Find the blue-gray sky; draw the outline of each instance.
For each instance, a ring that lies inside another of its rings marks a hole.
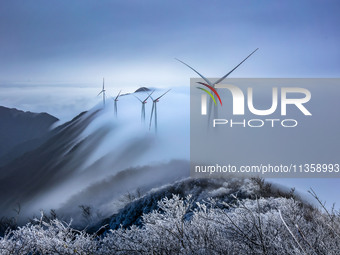
[[[243,66],[233,73],[233,77],[339,77],[340,71],[340,31],[337,27],[340,23],[340,1],[291,0],[279,1],[256,0],[208,1],[181,1],[131,0],[123,1],[93,0],[71,1],[49,0],[12,0],[0,2],[0,84],[23,83],[37,83],[41,84],[68,83],[97,84],[104,75],[109,82],[126,86],[130,86],[137,83],[150,83],[161,86],[186,85],[193,73],[173,59],[176,57],[184,60],[211,77],[221,76],[228,71],[255,48],[260,47],[259,51]]]

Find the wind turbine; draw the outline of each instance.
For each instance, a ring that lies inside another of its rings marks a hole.
[[[100,96],[98,95],[103,94],[103,105],[105,108],[105,94],[104,81],[104,77],[103,79],[103,85],[102,89],[97,96]]]
[[[142,104],[141,115],[141,122],[144,123],[145,123],[145,105],[147,102],[147,101],[154,91],[153,91],[149,94],[148,92],[148,96],[142,101],[141,99],[134,95]]]
[[[149,131],[151,128],[151,126],[153,114],[154,112],[155,118],[154,116],[155,126],[155,131],[157,134],[157,104],[159,101],[159,99],[169,92],[172,89],[170,89],[164,93],[160,96],[158,98],[154,99],[150,96],[153,101],[152,109],[150,118]]]
[[[225,75],[219,79],[215,82],[212,82],[205,77],[193,68],[187,64],[180,60],[176,58],[175,59],[182,63],[191,69],[196,73],[209,85],[214,88],[215,88],[215,85],[221,82],[226,78],[236,69],[252,55],[260,48],[257,48],[236,66],[230,71]],[[211,110],[213,102],[210,99],[209,112],[211,112]],[[217,108],[215,108],[215,115],[217,115]]]
[[[116,97],[115,99],[114,97],[114,114],[116,118],[117,116],[117,104],[119,96],[120,96],[121,90],[120,90],[117,96]]]

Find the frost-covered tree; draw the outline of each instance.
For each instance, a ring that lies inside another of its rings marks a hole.
[[[49,222],[43,221],[43,214],[40,219],[35,219],[35,224],[29,223],[25,227],[20,227],[16,230],[9,231],[4,237],[0,239],[0,254],[6,255],[9,254],[82,254],[95,254],[98,250],[98,242],[90,235],[83,231],[78,231],[70,227],[71,224],[67,224],[57,219],[50,220]]]
[[[339,254],[340,246],[340,216],[335,212],[323,212],[292,198],[279,197],[253,198],[240,199],[234,196],[231,204],[217,199],[210,199],[196,203],[190,195],[184,198],[174,194],[171,198],[164,198],[158,201],[158,208],[142,216],[142,226],[134,226],[107,231],[104,236],[90,235],[85,232],[72,229],[70,225],[55,219],[46,220],[42,217],[34,223],[30,223],[15,230],[8,231],[4,237],[0,239],[0,254],[7,254],[269,254]]]
[[[339,216],[329,227],[330,221],[327,215],[291,198],[277,198],[237,200],[237,204],[231,205],[212,200],[206,203],[197,203],[197,207],[190,213],[191,204],[190,197],[182,199],[178,196],[174,196],[170,199],[166,198],[159,202],[159,209],[143,216],[144,224],[142,228],[121,229],[113,231],[103,239],[103,249],[109,254],[110,249],[118,253],[125,254],[133,251],[137,253],[164,254],[283,254],[337,254],[340,247],[340,241],[338,235],[339,229]]]

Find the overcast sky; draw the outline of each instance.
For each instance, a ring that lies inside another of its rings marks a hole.
[[[161,1],[155,0],[99,1],[79,0],[75,1],[45,0],[13,0],[0,2],[0,84],[41,84],[45,85],[57,83],[95,85],[100,84],[103,76],[114,86],[136,86],[137,83],[158,86],[188,85],[190,77],[194,76],[192,71],[173,59],[176,57],[194,66],[207,76],[213,77],[222,76],[258,46],[259,51],[231,76],[236,77],[339,77],[340,71],[340,29],[340,1],[291,0],[279,1],[258,0],[212,1],[183,0]]]

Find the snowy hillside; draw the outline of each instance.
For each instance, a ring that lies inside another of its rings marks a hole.
[[[112,216],[110,223],[99,229],[97,233],[91,234],[73,229],[71,224],[61,221],[53,215],[49,217],[43,215],[24,227],[8,232],[5,237],[0,239],[0,248],[1,254],[26,254],[30,253],[45,254],[237,254],[338,254],[340,246],[340,216],[335,212],[323,212],[303,202],[294,196],[294,192],[282,192],[260,179],[244,180],[198,180],[188,179],[158,189],[128,204],[119,214]],[[129,220],[128,224],[124,227],[124,219]],[[122,222],[122,226],[118,227],[117,222]],[[132,217],[136,211],[138,217]],[[139,218],[136,222],[131,218]],[[117,228],[113,231],[109,226]]]

